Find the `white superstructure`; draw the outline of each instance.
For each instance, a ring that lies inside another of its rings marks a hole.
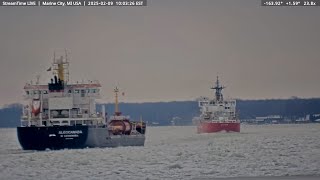
[[[83,125],[102,126],[106,124],[105,119],[105,111],[103,106],[102,111],[104,112],[96,112],[96,105],[95,100],[100,98],[100,90],[101,86],[98,81],[89,81],[85,83],[75,83],[73,84],[69,83],[69,69],[68,71],[69,63],[67,57],[62,56],[57,59],[54,57],[52,65],[47,71],[52,71],[54,77],[49,84],[27,83],[24,88],[25,94],[25,100],[27,101],[27,105],[23,109],[23,114],[21,120],[21,126],[48,126],[75,125],[79,124]]]
[[[210,89],[215,89],[215,99],[210,99],[206,97],[200,97],[198,100],[198,105],[200,109],[200,117],[195,118],[194,120],[202,120],[215,121],[224,122],[235,121],[237,120],[236,109],[236,100],[232,99],[226,100],[225,101],[222,94],[222,90],[226,87],[220,86],[218,76],[217,79],[215,86]]]

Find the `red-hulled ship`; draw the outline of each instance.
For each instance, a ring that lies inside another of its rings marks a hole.
[[[215,99],[211,99],[204,97],[200,98],[198,103],[200,108],[201,114],[199,117],[195,117],[193,120],[196,124],[198,133],[211,133],[223,131],[230,132],[240,132],[240,122],[237,116],[236,111],[236,100],[223,100],[222,90],[226,87],[220,86],[218,76],[214,87],[210,88],[215,90]]]

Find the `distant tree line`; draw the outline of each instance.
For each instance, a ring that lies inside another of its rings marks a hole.
[[[239,112],[241,119],[250,119],[258,116],[279,115],[291,119],[302,117],[304,117],[309,114],[320,114],[320,98],[304,99],[300,99],[295,97],[290,99],[279,99],[257,100],[237,100],[237,108]]]
[[[0,127],[4,128],[11,127],[15,127],[19,125],[20,125],[20,117],[22,114],[22,105],[18,104],[14,104],[7,106],[1,109],[0,110]]]
[[[172,102],[139,103],[120,103],[119,106],[121,112],[125,115],[129,115],[134,120],[140,120],[140,118],[150,123],[159,123],[159,125],[171,125],[171,120],[175,117],[179,117],[180,124],[188,125],[192,125],[192,118],[199,115],[199,110],[197,102],[193,101],[181,101],[177,102]],[[305,99],[295,98],[289,99],[277,99],[255,100],[237,100],[237,110],[239,113],[241,119],[250,119],[259,116],[278,115],[289,118],[295,118],[304,117],[308,114],[320,114],[320,98]],[[22,106],[19,104],[13,104],[4,108],[0,109],[0,127],[15,127],[20,125],[20,118],[22,110]],[[111,116],[114,112],[114,104],[105,104],[106,112]],[[101,104],[97,104],[97,110],[101,112]]]
[[[192,123],[192,117],[199,115],[199,110],[197,102],[191,101],[183,101],[179,102],[166,102],[144,103],[120,103],[119,108],[123,115],[129,115],[132,120],[140,120],[141,117],[143,121],[148,121],[149,124],[153,123],[159,123],[159,125],[167,125],[171,124],[171,120],[175,117],[179,117],[181,122],[178,124],[191,125]],[[106,110],[109,115],[113,115],[114,111],[114,104],[105,104]],[[97,110],[100,111],[101,105],[98,105]]]

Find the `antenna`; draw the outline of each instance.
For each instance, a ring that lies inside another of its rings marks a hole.
[[[217,76],[217,81],[216,79],[215,87],[210,88],[216,90],[215,94],[216,100],[217,101],[219,102],[224,100],[223,99],[222,91],[225,87],[220,85],[219,78],[219,76]]]
[[[53,57],[53,63],[55,63],[56,59],[56,54],[54,50]]]
[[[65,50],[65,57],[67,63],[68,61],[68,53],[66,48]]]
[[[40,75],[37,75],[36,78],[37,78],[36,85],[40,84],[39,83]]]
[[[56,57],[56,52],[55,50],[53,55],[54,56],[52,65],[52,69],[53,75],[57,76],[60,79],[66,84],[69,82],[69,55],[67,49],[65,49],[65,55],[59,53],[59,50],[58,53],[58,57]]]
[[[120,115],[122,113],[119,112],[118,101],[118,94],[119,90],[117,87],[114,89],[115,97],[115,113],[116,115]]]

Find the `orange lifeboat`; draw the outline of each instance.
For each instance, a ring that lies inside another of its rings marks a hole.
[[[40,112],[40,100],[38,100],[34,99],[32,103],[32,113],[35,115],[33,116],[37,116]]]

